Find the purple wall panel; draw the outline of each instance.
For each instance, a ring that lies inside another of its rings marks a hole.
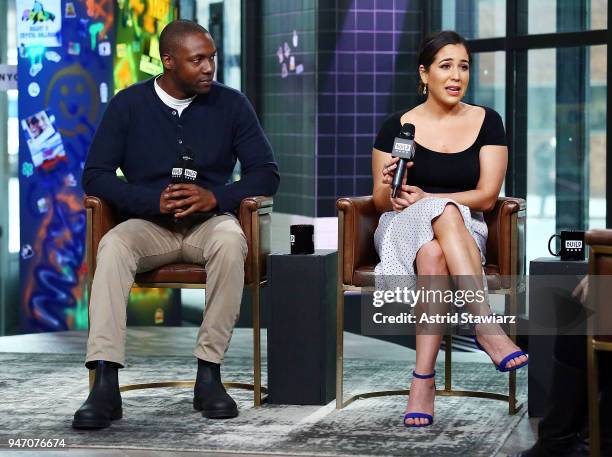
[[[335,216],[335,200],[341,196],[371,194],[371,148],[381,123],[391,113],[401,109],[408,109],[417,103],[416,50],[422,36],[421,21],[422,2],[413,0],[319,0],[319,24],[329,24],[333,14],[336,27],[333,33],[327,29],[319,35],[318,71],[317,168],[317,217]],[[327,158],[331,155],[336,155],[336,168],[329,167]]]

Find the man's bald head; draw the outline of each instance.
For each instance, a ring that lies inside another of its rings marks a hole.
[[[210,39],[210,34],[206,29],[196,22],[185,20],[176,20],[169,23],[161,32],[159,40],[159,46],[160,58],[164,55],[171,55],[175,52],[181,41],[185,36],[193,34],[200,34],[207,35]]]
[[[183,99],[198,94],[206,94],[212,89],[216,66],[215,61],[217,51],[213,39],[205,28],[194,22],[182,20],[177,20],[168,24],[161,32],[159,42],[160,56],[163,66],[163,74],[158,79],[161,88],[174,97]]]

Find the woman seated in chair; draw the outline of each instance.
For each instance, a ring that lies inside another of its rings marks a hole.
[[[443,31],[423,42],[418,58],[420,81],[419,89],[427,99],[411,110],[398,112],[387,119],[378,133],[373,151],[374,202],[381,215],[375,235],[375,246],[382,262],[376,267],[376,276],[447,275],[471,278],[487,291],[483,268],[487,234],[483,213],[494,208],[505,176],[508,156],[503,125],[499,114],[490,108],[462,102],[470,79],[471,54],[463,38],[455,32]],[[416,331],[416,362],[404,422],[407,427],[420,427],[432,424],[435,398],[434,367],[442,336],[441,332],[420,332]],[[515,370],[527,364],[527,358],[497,324],[475,324],[475,339],[500,371]],[[404,184],[394,199],[391,195],[391,185],[398,159],[390,157],[394,142],[405,122],[415,125],[415,158],[408,165]],[[478,314],[490,314],[490,307],[486,302]]]

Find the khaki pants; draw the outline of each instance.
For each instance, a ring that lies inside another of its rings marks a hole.
[[[179,226],[173,226],[171,222],[163,226],[143,219],[131,219],[119,224],[108,232],[100,242],[97,254],[97,264],[92,286],[90,305],[90,325],[86,361],[103,360],[125,365],[126,310],[129,293],[136,273],[148,271],[169,263],[192,263],[205,265],[207,272],[206,304],[194,354],[197,358],[216,363],[222,362],[239,314],[244,282],[244,264],[247,253],[246,238],[236,218],[229,215],[220,215],[187,229]]]

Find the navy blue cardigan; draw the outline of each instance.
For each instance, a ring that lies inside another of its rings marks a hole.
[[[153,78],[120,91],[110,101],[90,147],[82,178],[83,188],[86,194],[102,198],[128,217],[160,216],[159,204],[161,192],[169,182],[172,167],[180,153],[188,146],[193,152],[194,161],[199,170],[197,184],[213,192],[218,203],[217,212],[235,212],[244,197],[259,195],[272,195],[278,190],[279,176],[271,147],[247,98],[240,92],[215,82],[208,94],[198,95],[179,117],[177,112],[163,103],[155,92]],[[233,183],[228,183],[237,159],[241,162],[241,179]],[[126,181],[116,177],[117,167],[123,171]]]

